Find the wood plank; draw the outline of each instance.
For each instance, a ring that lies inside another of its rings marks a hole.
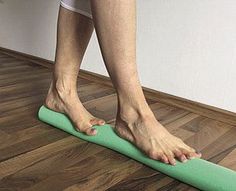
[[[191,122],[192,124],[196,126],[195,128],[197,132],[191,137],[189,137],[186,141],[187,144],[191,146],[200,151],[204,150],[208,145],[215,141],[221,136],[223,135],[233,127],[230,125],[225,124],[219,121],[217,121],[204,117],[201,116]],[[183,128],[185,129],[189,127],[190,126],[192,130],[191,124],[187,123]],[[206,153],[203,153],[203,158],[205,159],[209,159],[204,155]],[[200,121],[196,123],[196,120],[198,120]]]
[[[0,82],[4,80],[5,79],[12,78],[16,78],[14,77],[20,78],[26,76],[39,75],[39,76],[43,74],[49,74],[49,71],[46,69],[42,69],[38,70],[40,69],[31,68],[31,69],[21,71],[23,72],[17,73],[10,73],[6,72],[5,74],[1,74],[0,78]],[[35,71],[32,75],[32,73],[35,69]]]
[[[73,185],[77,184],[76,187],[81,186],[87,190],[96,190],[98,187],[98,190],[106,190],[106,187],[115,183],[120,180],[120,177],[126,176],[130,173],[128,170],[139,168],[141,164],[134,162],[123,156],[117,153],[108,150],[104,150],[81,161],[80,161],[72,166],[68,167],[64,169],[62,168],[59,173],[55,174],[33,186],[25,190],[45,190],[49,189],[56,190],[62,190]],[[114,178],[110,179],[106,176],[109,175]],[[89,183],[96,183],[94,185]],[[101,184],[101,179],[103,181]]]
[[[39,80],[46,78],[50,78],[51,76],[51,74],[46,72],[44,73],[34,73],[29,76],[30,75],[20,76],[15,75],[13,79],[13,77],[11,78],[6,78],[2,80],[0,80],[0,85],[1,89],[2,87],[18,83],[37,81],[41,81]]]
[[[40,184],[43,181],[47,181],[47,179],[51,177],[51,175],[61,174],[62,169],[71,168],[71,166],[80,162],[91,156],[96,154],[105,148],[90,144],[71,137],[46,146],[43,149],[42,147],[37,150],[36,154],[38,154],[37,159],[29,157],[32,155],[26,154],[20,158],[16,159],[21,161],[23,166],[18,169],[13,173],[3,178],[1,186],[5,188],[18,189],[24,190],[33,186],[36,184]],[[22,162],[25,158],[30,165]],[[27,181],[30,176],[32,181]],[[19,184],[18,182],[23,182],[23,184]],[[25,181],[28,184],[24,184]],[[13,184],[17,182],[18,184]]]
[[[177,120],[177,119],[182,117],[188,114],[189,114],[189,112],[185,110],[183,110],[179,108],[177,108],[156,102],[156,103],[150,105],[150,107],[154,114],[157,120],[164,125],[173,121]],[[156,108],[155,104],[156,105],[158,106]],[[160,107],[158,107],[159,104]]]
[[[36,68],[26,64],[21,63],[23,64],[17,66],[11,67],[3,67],[3,68],[1,67],[0,71],[0,75],[2,75],[12,73],[21,73],[27,71],[32,71],[32,69]],[[41,67],[36,67],[40,69],[38,70],[44,70],[44,71],[48,69],[46,69]]]
[[[233,151],[228,154],[223,160],[218,163],[218,164],[227,168],[229,168],[235,171],[236,171],[236,148],[234,148]]]
[[[8,62],[11,63],[11,62],[17,60],[13,57],[3,57],[5,58],[0,58],[0,63]]]
[[[10,57],[8,55],[0,53],[0,58],[5,58]]]
[[[77,145],[82,144],[82,141],[78,141],[78,139],[72,136],[71,136],[58,140],[46,145],[20,155],[0,163],[0,180],[4,177],[12,174],[20,170],[21,169],[28,167],[50,156],[52,156],[56,153],[65,149],[66,148],[71,148],[76,146]]]
[[[24,141],[31,139],[39,135],[44,134],[47,132],[51,131],[52,128],[47,127],[45,128],[46,127],[41,125],[43,124],[39,124],[39,125],[34,126],[21,130],[20,130],[16,132],[8,133],[2,131],[2,129],[0,134],[4,133],[4,138],[3,136],[0,140],[0,149],[6,148],[13,145],[19,144]]]
[[[15,100],[18,98],[23,98],[37,95],[41,94],[45,98],[48,91],[50,85],[51,79],[47,78],[44,78],[39,81],[40,80],[34,80],[33,84],[32,81],[33,80],[29,80],[24,82],[15,83],[1,87],[0,92],[0,98],[2,102],[10,101],[11,100]],[[83,79],[79,79],[78,82],[78,88],[80,91],[81,87],[86,86],[92,82]],[[101,88],[100,93],[101,94],[96,97],[105,95],[111,90],[107,90],[106,88]],[[82,101],[91,99],[96,96],[96,93],[92,93],[94,94],[87,98],[89,96],[82,96]]]
[[[45,59],[44,59],[34,56],[32,56],[28,54],[20,53],[16,51],[11,50],[1,47],[0,48],[1,53],[2,53],[15,58],[19,60],[29,61],[29,62],[33,63],[37,63],[37,64],[48,68],[52,68],[53,67],[52,63],[53,62]]]
[[[13,144],[10,145],[1,149],[0,150],[1,156],[0,154],[0,159],[1,163],[3,161],[9,160],[8,159],[16,157],[17,155],[21,155],[25,153],[27,153],[36,149],[54,142],[69,136],[68,134],[57,129],[50,127],[49,126],[50,130],[49,131],[39,134],[29,139],[27,139],[19,143]],[[1,164],[0,166],[0,172],[1,170]],[[9,167],[7,168],[11,168],[13,167]],[[0,174],[1,176],[1,171]]]
[[[231,128],[231,129],[227,131],[222,135],[216,139],[215,140],[215,141],[210,144],[207,145],[202,151],[204,157],[210,161],[216,163],[220,162],[224,157],[236,148],[236,138],[235,140],[236,134],[236,128],[234,127]]]
[[[30,99],[30,97],[35,96],[41,95],[42,97],[46,97],[50,84],[50,81],[52,80],[46,79],[42,79],[41,81],[37,81],[34,83],[30,82],[30,81],[23,83],[19,83],[6,86],[1,88],[0,93],[0,100],[3,102],[10,102],[14,100],[16,101],[18,98],[21,99],[26,98]]]
[[[81,101],[82,102],[87,102],[92,100],[96,100],[98,98],[108,96],[115,93],[115,90],[109,87],[103,86],[95,83],[91,83],[85,86],[82,86],[78,88],[78,94]]]
[[[9,69],[19,66],[29,65],[29,62],[22,61],[9,59],[5,61],[1,61],[1,58],[0,61],[0,67],[1,65],[0,69],[1,68],[0,70]]]
[[[31,106],[32,105],[41,105],[43,102],[45,98],[41,95],[37,95],[37,96],[32,97],[32,99],[24,98],[19,99],[18,103],[17,101],[16,103],[15,100],[8,101],[3,103],[0,103],[0,117],[2,117],[16,113],[20,112],[19,111],[23,112],[26,108]]]
[[[36,104],[38,105],[32,105],[26,109],[24,108],[22,112],[22,110],[18,110],[18,112],[12,113],[3,117],[0,118],[0,129],[5,132],[8,133],[12,133],[40,124],[42,124],[42,122],[38,120],[37,116],[37,112],[39,108],[40,104]]]

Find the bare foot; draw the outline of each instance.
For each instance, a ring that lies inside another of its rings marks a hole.
[[[141,109],[137,109],[123,104],[122,108],[118,107],[118,111],[116,121],[115,130],[118,135],[123,138],[131,142],[139,148],[151,158],[157,160],[173,165],[177,164],[175,158],[181,162],[185,162],[189,159],[196,158],[200,158],[201,154],[197,152],[192,148],[188,146],[179,138],[174,136],[167,131],[156,119],[153,113],[148,105],[144,105]]]
[[[45,101],[45,105],[51,110],[66,114],[71,120],[74,124],[75,128],[81,132],[83,132],[88,135],[93,135],[97,134],[96,129],[92,128],[93,125],[104,125],[105,121],[101,119],[99,119],[95,117],[86,110],[79,99],[76,91],[70,91],[66,90],[62,87],[58,87],[56,88],[51,84],[48,94]]]

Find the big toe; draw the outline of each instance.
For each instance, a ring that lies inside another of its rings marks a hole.
[[[92,136],[96,135],[97,131],[94,127],[93,129],[91,124],[83,123],[78,124],[77,122],[76,126],[76,130],[78,130],[78,131],[86,134],[87,135]]]
[[[202,154],[198,151],[196,151],[196,150],[192,148],[186,149],[187,148],[182,148],[181,150],[184,155],[189,159],[197,158],[201,158]]]

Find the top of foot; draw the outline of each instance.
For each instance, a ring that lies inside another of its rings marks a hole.
[[[148,156],[153,159],[169,164],[174,165],[176,164],[176,159],[182,162],[186,162],[188,159],[197,158],[201,157],[201,154],[196,152],[195,150],[184,143],[180,138],[176,137],[171,134],[158,122],[153,114],[150,110],[145,112],[142,112],[146,115],[141,115],[134,110],[130,110],[127,112],[123,112],[123,114],[118,113],[116,121],[115,130],[119,136],[131,142],[144,152]]]

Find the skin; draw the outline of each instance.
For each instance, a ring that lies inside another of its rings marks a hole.
[[[118,107],[115,127],[115,131],[118,135],[134,144],[151,158],[168,164],[175,165],[177,160],[184,162],[191,158],[201,157],[201,154],[197,152],[192,148],[187,145],[180,139],[169,133],[156,119],[145,99],[138,75],[136,61],[136,4],[135,0],[91,0],[91,5],[93,20],[79,14],[60,7],[58,22],[58,33],[56,53],[55,66],[53,73],[53,77],[45,103],[46,106],[53,110],[67,114],[74,124],[76,129],[86,134],[91,136],[96,134],[96,130],[91,127],[94,125],[103,125],[106,121],[97,118],[90,114],[84,107],[78,97],[77,92],[77,81],[78,73],[82,59],[92,33],[95,28],[105,65],[107,69],[117,93],[118,101]]]

